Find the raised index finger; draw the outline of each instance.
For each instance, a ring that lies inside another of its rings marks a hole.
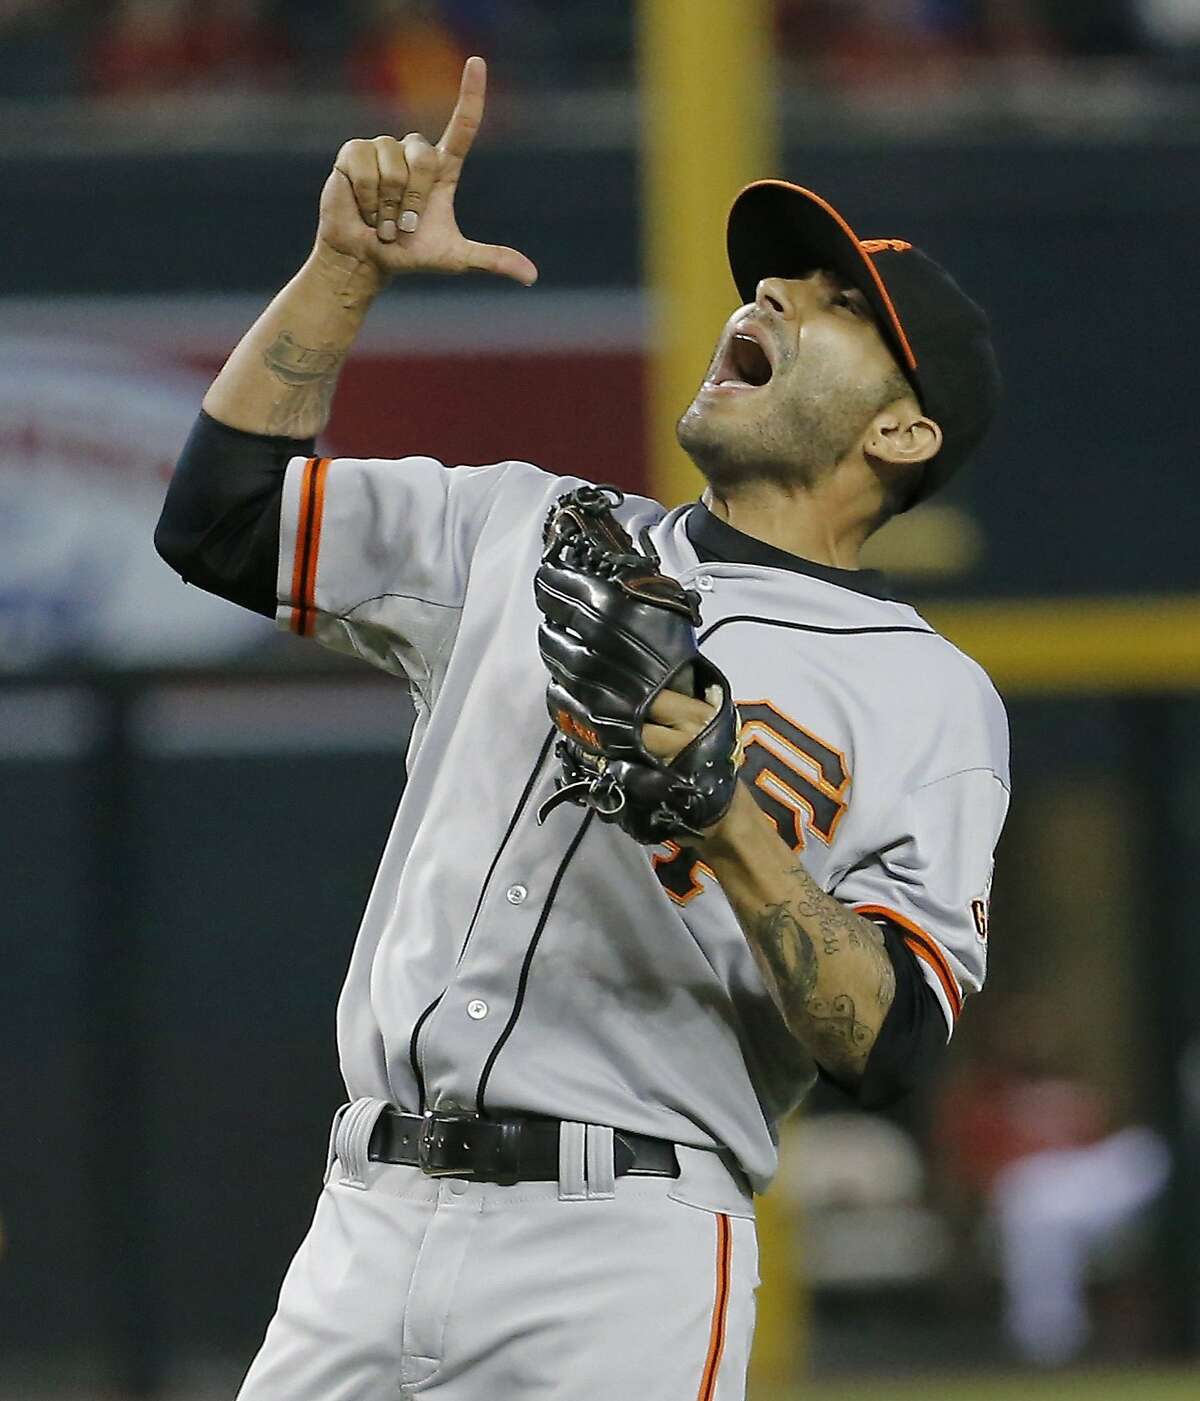
[[[481,57],[473,56],[468,58],[464,66],[457,102],[438,144],[439,151],[447,158],[442,169],[452,180],[458,173],[482,121],[486,88],[486,63]]]

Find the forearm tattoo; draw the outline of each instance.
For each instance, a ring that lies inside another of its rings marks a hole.
[[[816,885],[802,866],[792,871],[802,885],[795,898],[746,913],[743,920],[755,956],[789,1028],[832,1073],[861,1074],[876,1038],[880,1016],[872,1017],[870,1025],[859,1012],[865,1000],[874,999],[879,1013],[886,1015],[895,995],[895,973],[881,930],[834,900]]]
[[[263,354],[263,363],[274,378],[285,386],[285,391],[272,405],[267,421],[267,431],[273,434],[299,438],[312,436],[326,424],[345,353],[302,346],[284,330]]]

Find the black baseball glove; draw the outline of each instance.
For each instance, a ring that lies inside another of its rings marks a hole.
[[[536,601],[546,620],[539,626],[539,647],[551,678],[547,688],[548,711],[560,733],[555,749],[562,766],[558,791],[539,811],[539,821],[564,800],[593,808],[602,820],[617,823],[640,843],[655,844],[676,836],[699,836],[725,814],[733,798],[740,755],[737,714],[725,676],[698,651],[699,595],[660,572],[660,561],[644,530],[638,547],[611,512],[624,498],[615,488],[587,486],[564,494],[550,510],[544,529],[544,553],[534,581]],[[669,763],[650,754],[642,742],[642,728],[655,697],[668,687],[716,706],[712,720]]]

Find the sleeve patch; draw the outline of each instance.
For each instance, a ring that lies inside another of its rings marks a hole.
[[[994,860],[989,871],[982,895],[971,901],[970,907],[973,923],[980,942],[986,945],[988,938],[990,922],[990,903],[994,874]]]

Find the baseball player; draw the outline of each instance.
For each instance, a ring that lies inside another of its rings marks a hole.
[[[211,388],[172,483],[155,540],[185,579],[405,679],[416,707],[406,786],[365,913],[338,1009],[338,1036],[349,1101],[337,1114],[313,1225],[283,1281],[277,1311],[241,1391],[242,1401],[372,1401],[421,1393],[451,1401],[522,1398],[734,1401],[743,1395],[757,1278],[753,1198],[776,1168],[776,1125],[821,1073],[872,1107],[904,1093],[948,1039],[966,996],[983,984],[991,858],[1008,802],[1007,721],[986,675],[857,562],[860,545],[882,522],[943,484],[980,442],[997,399],[996,371],[983,315],[938,265],[902,240],[862,241],[818,195],[772,180],[744,190],[730,213],[729,253],[740,298],[678,437],[709,483],[702,499],[670,511],[516,461],[448,468],[432,457],[331,461],[316,452],[341,365],[377,292],[406,271],[482,271],[533,284],[537,269],[519,250],[471,241],[455,224],[454,192],[484,108],[485,64],[468,60],[457,105],[437,146],[418,135],[347,142],[324,186],[314,252],[235,349]]]

